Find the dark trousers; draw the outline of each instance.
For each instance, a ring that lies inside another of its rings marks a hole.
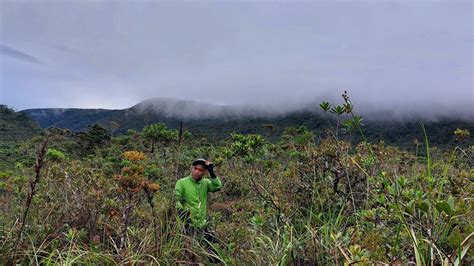
[[[206,246],[208,253],[216,255],[218,254],[211,244],[210,243],[214,245],[220,245],[221,241],[215,236],[215,232],[213,231],[211,227],[207,226],[203,228],[197,228],[187,225],[189,226],[185,226],[184,231],[185,234],[195,239]],[[208,258],[211,263],[216,263],[220,262],[220,260],[214,257],[209,255]]]

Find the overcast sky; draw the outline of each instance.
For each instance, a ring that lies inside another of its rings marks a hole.
[[[127,108],[142,100],[153,97],[166,97],[222,104],[254,104],[280,106],[297,106],[318,99],[338,99],[342,90],[347,89],[355,103],[366,108],[394,108],[405,111],[436,106],[435,110],[425,109],[427,113],[451,109],[473,114],[473,7],[470,1],[306,1],[302,2],[238,1],[102,1],[98,0],[70,1],[26,1],[0,0],[1,19],[0,46],[1,57],[0,82],[0,102],[18,110],[39,107]]]

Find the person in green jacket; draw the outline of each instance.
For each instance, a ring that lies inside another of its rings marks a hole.
[[[208,226],[206,217],[207,211],[207,200],[209,192],[216,192],[220,190],[222,186],[221,180],[214,174],[214,165],[209,161],[202,159],[197,159],[192,164],[192,168],[191,175],[178,180],[175,186],[176,206],[180,219],[185,222],[185,233],[189,235],[199,235],[205,238],[208,242],[215,243],[220,243]],[[211,178],[204,178],[206,170],[209,174]],[[209,245],[209,250],[213,252],[213,250]]]

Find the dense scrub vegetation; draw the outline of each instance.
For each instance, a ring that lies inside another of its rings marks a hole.
[[[322,102],[321,108],[336,121],[328,131],[316,133],[305,127],[288,127],[277,141],[269,142],[263,134],[233,134],[218,143],[189,133],[170,129],[162,124],[152,124],[141,131],[131,130],[122,135],[112,136],[110,131],[98,125],[90,126],[87,131],[78,133],[56,128],[17,144],[8,146],[10,150],[0,153],[4,161],[0,173],[0,205],[2,212],[0,227],[0,263],[77,264],[121,264],[138,263],[171,264],[195,261],[207,263],[206,248],[182,235],[174,208],[174,186],[177,179],[189,174],[191,162],[197,158],[208,158],[215,163],[217,173],[223,181],[223,190],[210,198],[210,220],[223,244],[218,247],[217,257],[226,265],[310,265],[395,263],[404,264],[413,262],[419,265],[473,263],[472,247],[474,219],[472,158],[474,147],[468,144],[469,131],[460,129],[447,138],[457,138],[459,142],[449,150],[441,150],[430,146],[429,135],[417,135],[418,140],[410,151],[387,145],[383,141],[371,143],[364,139],[364,129],[361,118],[354,114],[348,97],[342,106],[334,106]],[[360,141],[348,141],[354,133],[359,131]]]

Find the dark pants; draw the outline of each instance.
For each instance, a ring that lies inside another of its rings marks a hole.
[[[184,231],[185,234],[192,237],[196,240],[205,245],[207,248],[208,253],[216,255],[218,254],[215,249],[214,249],[210,243],[214,245],[220,245],[221,243],[219,239],[215,236],[215,232],[208,226],[207,226],[203,228],[197,228],[190,226],[185,226]],[[220,262],[220,260],[214,257],[209,255],[208,258],[211,263],[216,263]]]

